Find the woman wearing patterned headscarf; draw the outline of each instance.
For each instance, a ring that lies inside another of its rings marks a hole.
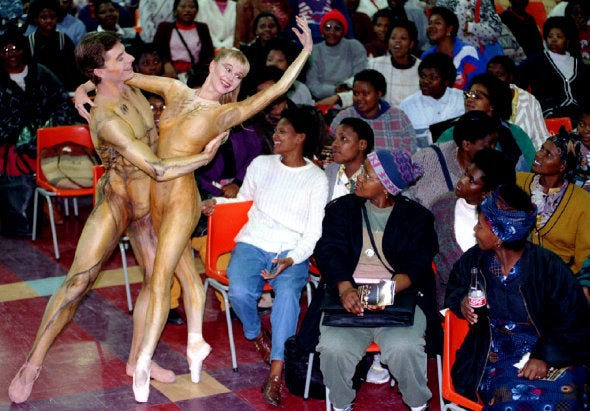
[[[584,402],[584,386],[589,371],[583,366],[590,361],[590,310],[580,285],[567,267],[557,255],[526,240],[537,219],[537,208],[524,191],[515,185],[509,184],[497,189],[481,203],[478,222],[474,228],[477,244],[465,253],[454,266],[450,276],[445,302],[453,312],[472,324],[482,321],[489,326],[471,327],[457,355],[451,374],[456,392],[477,401],[478,393],[485,410],[550,409],[582,410]],[[487,299],[488,319],[479,318],[469,305],[467,296],[470,285],[470,272],[473,267],[478,270],[478,281],[484,285]]]
[[[587,226],[590,219],[590,194],[572,183],[580,158],[580,146],[564,132],[547,139],[536,154],[531,173],[517,173],[517,184],[529,194],[533,203],[538,207],[538,217],[531,238],[532,242],[548,249],[559,255],[575,274],[579,272],[585,260],[590,253],[590,231]]]
[[[401,191],[413,183],[422,173],[421,167],[414,165],[406,152],[400,151],[379,151],[368,154],[363,170],[356,180],[355,193],[341,197],[328,204],[322,226],[322,236],[316,246],[314,253],[318,266],[327,285],[326,291],[339,300],[346,311],[362,316],[366,309],[362,308],[355,278],[366,273],[379,273],[396,281],[395,294],[412,293],[416,294],[416,306],[413,325],[405,327],[337,327],[321,325],[321,336],[317,349],[321,357],[320,365],[326,386],[330,389],[330,399],[335,409],[348,409],[355,397],[352,381],[356,365],[365,354],[366,349],[374,340],[381,348],[381,361],[386,364],[396,380],[404,401],[413,411],[423,411],[432,395],[426,381],[426,344],[435,340],[440,327],[437,317],[434,290],[434,278],[431,262],[438,249],[432,214],[417,203],[401,195]]]

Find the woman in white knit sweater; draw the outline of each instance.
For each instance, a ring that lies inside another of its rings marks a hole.
[[[263,384],[263,399],[274,405],[279,405],[284,361],[284,345],[287,338],[295,334],[298,316],[301,291],[308,281],[309,258],[321,233],[321,226],[328,193],[328,183],[324,172],[311,161],[304,157],[304,153],[311,153],[317,142],[319,126],[308,108],[285,109],[273,135],[274,154],[255,158],[248,168],[242,185],[236,199],[214,199],[210,202],[205,202],[203,212],[209,215],[215,202],[242,201],[254,200],[248,215],[249,220],[235,239],[237,244],[233,251],[227,272],[230,281],[229,296],[232,307],[242,323],[246,338],[252,340],[265,361],[271,361],[270,375]],[[262,329],[257,309],[257,302],[261,295],[265,281],[270,282],[275,294],[271,317],[272,335],[272,350],[268,331]]]

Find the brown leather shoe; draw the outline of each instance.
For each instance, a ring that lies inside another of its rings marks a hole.
[[[270,404],[276,406],[280,405],[282,385],[282,380],[281,376],[269,376],[264,383],[261,390],[263,395],[263,399]]]
[[[271,347],[272,347],[271,336],[268,330],[262,328],[259,336],[254,340],[254,344],[256,349],[261,355],[265,363],[270,363]]]

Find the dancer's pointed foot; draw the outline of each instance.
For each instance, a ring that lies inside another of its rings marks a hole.
[[[211,349],[210,345],[203,340],[198,341],[193,343],[189,343],[187,347],[187,358],[189,366],[191,373],[191,381],[194,383],[198,383],[200,382],[202,366],[204,359],[208,356],[212,349]]]
[[[42,366],[36,366],[32,365],[27,361],[19,370],[9,386],[9,398],[15,403],[23,403],[29,398],[34,384],[39,376]]]
[[[150,377],[156,381],[164,383],[174,383],[176,379],[175,373],[171,370],[166,369],[160,366],[155,362],[151,360],[151,368]],[[133,377],[136,368],[128,363],[126,365],[126,373],[129,377]]]
[[[136,401],[140,403],[144,403],[148,401],[150,386],[150,369],[149,365],[151,364],[149,357],[145,356],[146,357],[140,356],[138,359],[133,376],[133,390]]]

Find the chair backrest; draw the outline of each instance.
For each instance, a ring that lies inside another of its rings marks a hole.
[[[46,177],[43,172],[41,165],[41,152],[46,148],[60,144],[69,142],[90,148],[94,151],[94,145],[90,133],[88,125],[69,125],[67,126],[62,126],[46,128],[41,128],[37,130],[37,167],[36,182],[38,186],[56,192],[61,195],[83,195],[88,194],[90,189],[86,188],[80,189],[58,189],[49,184]]]
[[[462,396],[455,391],[451,377],[451,369],[456,359],[456,352],[460,347],[468,331],[469,326],[467,321],[456,316],[450,309],[445,313],[444,330],[443,368],[442,385],[442,392],[443,398],[467,409],[475,411],[481,411],[483,407],[481,404],[474,402]]]
[[[252,205],[252,201],[222,204],[217,204],[213,213],[208,219],[207,244],[205,263],[205,268],[207,276],[222,278],[226,277],[226,271],[217,268],[217,260],[221,255],[232,251],[235,246],[235,237],[248,220],[248,212]]]
[[[573,128],[571,120],[569,117],[562,117],[558,118],[551,118],[545,119],[545,123],[550,134],[551,135],[557,135],[561,126],[565,127],[566,131],[571,131]]]
[[[528,13],[533,16],[534,19],[541,32],[543,25],[547,19],[547,12],[544,3],[541,1],[535,0],[531,0],[525,10]]]

